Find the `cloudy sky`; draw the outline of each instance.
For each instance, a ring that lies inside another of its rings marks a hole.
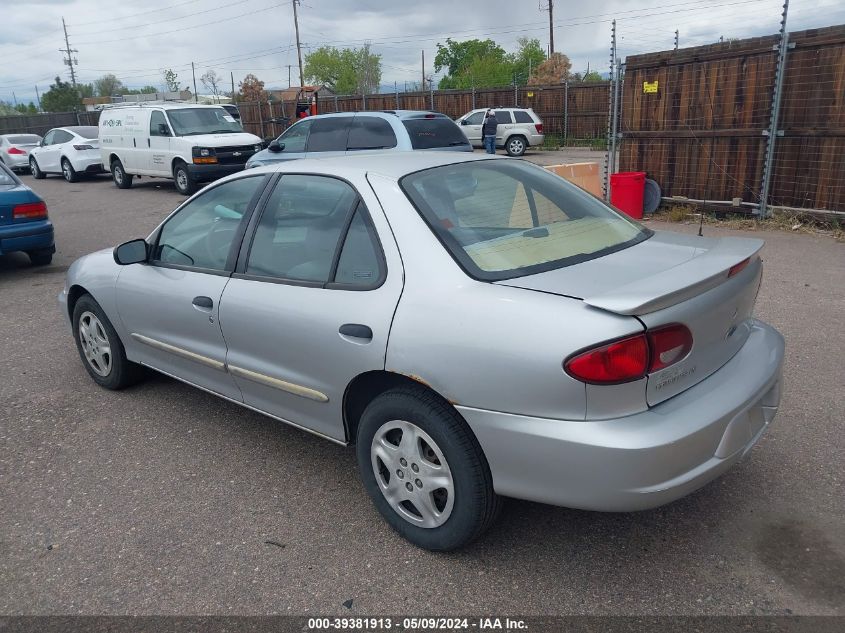
[[[56,75],[69,78],[59,49],[64,47],[62,17],[66,22],[72,48],[76,49],[78,81],[90,82],[106,73],[115,73],[127,86],[162,85],[161,69],[173,68],[186,86],[191,83],[191,62],[195,61],[197,78],[209,68],[236,82],[252,71],[270,87],[287,87],[289,65],[294,86],[298,84],[292,0],[0,0],[0,101],[34,101],[36,84],[43,93]],[[420,81],[421,51],[425,50],[427,75],[441,76],[432,67],[437,42],[453,39],[493,38],[507,50],[514,50],[519,36],[535,37],[548,45],[548,13],[543,10],[549,0],[302,0],[298,8],[303,53],[322,45],[359,46],[368,41],[383,60],[382,85],[403,89],[405,82]],[[683,46],[710,43],[722,37],[746,37],[778,31],[782,0],[595,0],[591,2],[555,1],[555,49],[571,56],[574,71],[607,70],[611,19],[617,19],[620,55],[672,48],[676,28]],[[840,0],[792,0],[789,12],[789,30],[794,30],[845,23],[845,3]]]

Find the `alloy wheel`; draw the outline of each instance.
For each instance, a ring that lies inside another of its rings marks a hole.
[[[379,489],[394,511],[409,523],[425,528],[436,528],[448,521],[453,509],[455,485],[452,474],[443,452],[432,438],[421,428],[410,422],[402,420],[392,420],[382,425],[375,433],[370,449],[372,466]]]
[[[104,377],[110,374],[112,366],[112,358],[111,347],[103,325],[94,313],[87,311],[79,317],[79,330],[78,335],[86,360],[93,371],[98,375]]]

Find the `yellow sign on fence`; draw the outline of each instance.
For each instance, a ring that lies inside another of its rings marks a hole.
[[[646,94],[658,93],[658,80],[651,82],[643,81],[643,93]]]

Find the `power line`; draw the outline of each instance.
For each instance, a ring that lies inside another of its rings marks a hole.
[[[101,24],[130,18],[153,13],[158,13],[189,4],[194,4],[202,0],[185,0],[184,2],[180,2],[169,6],[153,9],[132,14],[128,14],[123,16],[74,24],[73,26],[86,26],[94,24]]]

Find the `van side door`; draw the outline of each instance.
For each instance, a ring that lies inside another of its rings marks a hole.
[[[172,131],[163,111],[154,109],[150,114],[149,133],[147,140],[148,151],[146,153],[144,168],[145,172],[151,175],[170,176],[171,153]]]

